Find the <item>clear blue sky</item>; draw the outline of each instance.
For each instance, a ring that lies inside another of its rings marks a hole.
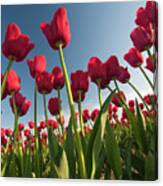
[[[14,22],[19,25],[23,33],[28,34],[31,38],[32,42],[36,43],[36,48],[31,51],[27,58],[33,58],[35,55],[44,54],[47,60],[47,70],[51,71],[54,66],[60,65],[58,53],[50,48],[39,26],[42,21],[50,21],[54,13],[58,7],[63,6],[67,8],[70,24],[72,36],[71,42],[68,47],[64,49],[65,59],[69,74],[73,71],[80,69],[87,70],[87,63],[90,57],[94,56],[98,56],[101,60],[106,61],[110,55],[116,54],[121,64],[128,67],[131,74],[131,79],[139,88],[143,92],[148,92],[149,88],[147,84],[139,71],[131,68],[123,59],[123,55],[132,45],[129,35],[135,26],[134,22],[136,10],[141,6],[145,6],[145,1],[133,2],[118,2],[100,3],[64,4],[24,5],[2,6],[1,12],[2,14],[2,30],[1,37],[3,42],[5,35],[5,31],[8,24]],[[21,78],[21,92],[29,99],[33,101],[33,92],[34,82],[30,75],[26,61],[25,59],[22,63],[14,63],[13,68]],[[10,107],[8,98],[2,102],[2,127],[13,127],[13,115]],[[91,83],[89,91],[83,104],[83,108],[90,108],[91,111],[94,107],[98,107],[98,103],[96,86]],[[68,107],[65,87],[62,91],[63,105],[64,114],[68,116]],[[26,122],[33,119],[33,104],[28,113],[24,116],[20,118],[20,122]],[[39,94],[38,116],[39,120],[43,119],[42,100],[42,96]],[[135,96],[132,90],[126,85],[122,87],[129,97]],[[4,72],[9,61],[2,55],[2,72]],[[56,95],[56,91],[54,91],[46,97],[49,98]],[[108,92],[103,90],[103,99],[107,96]]]

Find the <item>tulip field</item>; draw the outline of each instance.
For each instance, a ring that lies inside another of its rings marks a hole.
[[[135,14],[135,26],[129,36],[133,46],[121,56],[129,67],[122,65],[116,54],[109,56],[104,63],[95,53],[94,56],[89,56],[87,64],[87,70],[79,69],[70,73],[70,77],[68,72],[66,59],[64,53],[66,49],[71,43],[73,35],[71,31],[71,25],[69,21],[69,13],[65,7],[61,7],[56,10],[50,22],[43,22],[40,19],[40,27],[35,25],[46,40],[49,45],[49,50],[53,50],[54,55],[59,55],[60,62],[60,66],[54,65],[53,69],[47,71],[47,60],[44,54],[36,54],[29,60],[28,55],[37,45],[33,43],[29,35],[25,34],[21,29],[17,23],[10,23],[5,29],[5,36],[2,40],[2,54],[8,61],[7,67],[5,71],[1,73],[1,101],[8,100],[10,109],[12,110],[14,120],[11,123],[11,128],[1,127],[1,176],[6,177],[54,178],[116,180],[156,180],[158,175],[157,171],[158,167],[158,145],[157,141],[158,135],[158,120],[157,83],[158,51],[158,11],[157,2],[147,0],[144,7],[139,7]],[[23,86],[26,82],[21,81],[20,74],[13,68],[21,62],[27,63],[27,69],[23,69],[23,73],[29,73],[34,84],[33,97],[33,102],[28,98],[28,94],[22,93]],[[152,93],[146,92],[144,95],[131,78],[130,69],[140,71],[144,80],[142,83],[147,84]],[[98,101],[98,107],[93,110],[83,107],[85,101],[91,84],[94,84],[97,90],[94,95]],[[68,120],[65,118],[63,104],[64,100],[61,94],[64,88],[66,92],[66,97],[70,114]],[[127,93],[121,87],[121,85],[130,87],[136,96],[129,100]],[[38,103],[38,96],[42,97],[43,120],[39,119],[38,112],[39,108]],[[25,127],[24,123],[20,122],[20,118],[30,113],[32,117],[27,121],[28,127]],[[107,92],[106,99],[101,95],[104,90]],[[55,92],[54,96],[49,99],[48,94]],[[3,106],[1,114],[8,114],[3,112]],[[149,76],[154,76],[152,81]]]

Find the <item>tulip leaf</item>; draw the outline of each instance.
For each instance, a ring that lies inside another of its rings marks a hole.
[[[105,144],[106,154],[107,158],[112,170],[113,170],[114,174],[117,179],[121,179],[122,175],[122,167],[121,163],[120,150],[115,138],[114,133],[112,129],[108,120],[107,119],[106,130],[105,139],[104,146]]]
[[[93,178],[94,178],[95,173],[97,166],[97,164],[101,150],[101,149],[103,145],[103,141],[105,129],[107,119],[108,115],[108,106],[111,101],[113,94],[114,96],[115,91],[112,92],[106,99],[104,103],[94,124],[94,126],[92,132],[92,133],[88,142],[87,150],[86,155],[86,161],[87,171],[88,177]]]

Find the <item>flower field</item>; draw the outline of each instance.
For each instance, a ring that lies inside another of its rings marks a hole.
[[[44,54],[36,54],[30,60],[27,56],[37,45],[32,42],[30,36],[22,32],[17,23],[11,23],[7,26],[2,45],[2,53],[8,60],[8,65],[5,71],[1,73],[1,101],[8,99],[14,118],[11,128],[1,128],[1,175],[5,177],[57,178],[117,180],[157,180],[158,146],[157,142],[158,134],[158,111],[157,92],[158,44],[158,10],[157,3],[153,1],[147,1],[144,7],[140,7],[135,13],[135,26],[130,35],[133,46],[122,56],[130,68],[123,66],[115,54],[110,56],[104,62],[95,54],[89,57],[87,64],[87,70],[79,69],[72,72],[69,77],[64,55],[64,51],[71,43],[72,33],[67,10],[63,7],[58,8],[50,22],[40,22],[40,29],[42,33],[49,45],[49,49],[54,50],[54,55],[59,55],[60,62],[60,66],[54,66],[49,73],[47,69],[47,60]],[[19,65],[20,62],[27,63],[28,69],[24,69],[23,73],[29,73],[33,81],[34,86],[33,95],[33,101],[29,100],[27,95],[22,95],[22,84],[27,83],[22,81],[20,75],[14,70],[13,65]],[[152,92],[144,94],[137,88],[137,84],[131,80],[131,76],[130,69],[136,69],[140,71],[144,79],[144,83],[148,85]],[[83,110],[84,101],[87,100],[90,84],[95,84],[97,91],[94,93],[100,106],[92,111],[88,108]],[[62,92],[65,88],[68,102],[70,115],[67,122],[63,113],[63,101]],[[137,96],[137,98],[128,99],[128,95],[121,88],[120,84],[130,87]],[[38,96],[42,97],[42,104],[44,120],[40,120],[38,116]],[[31,112],[31,108],[33,108],[32,118],[27,122],[29,127],[25,127],[24,123],[20,122],[20,118]],[[47,99],[47,95],[55,91],[54,97]],[[102,93],[103,90],[107,91],[106,99],[103,98]],[[150,80],[149,74],[153,75],[153,81]],[[147,55],[146,59],[143,54]]]

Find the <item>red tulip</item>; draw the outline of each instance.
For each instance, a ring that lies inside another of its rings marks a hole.
[[[120,68],[119,62],[116,56],[111,56],[105,63],[105,67],[107,76],[110,80],[117,79],[119,75],[119,66]]]
[[[41,121],[40,124],[40,129],[45,129],[46,127],[46,122],[45,121]]]
[[[87,92],[88,91],[89,83],[88,77],[88,73],[80,70],[77,71],[73,73],[71,73],[71,86],[73,90],[77,92],[79,91],[83,92]]]
[[[139,50],[135,48],[131,48],[128,52],[128,54],[127,52],[124,56],[124,58],[131,66],[135,68],[136,67],[138,67],[142,65],[143,61],[143,56],[139,51]]]
[[[139,106],[142,111],[144,108],[144,104],[142,103],[140,103]]]
[[[29,121],[28,124],[30,129],[33,129],[35,125],[36,124],[32,121]]]
[[[24,136],[29,137],[31,133],[32,132],[28,129],[25,129],[24,132]]]
[[[150,22],[149,18],[148,18],[146,9],[142,7],[141,7],[137,10],[136,15],[137,16],[135,22],[135,23],[140,26],[142,26],[146,28]]]
[[[106,70],[104,64],[100,59],[96,57],[93,57],[89,59],[88,66],[88,72],[92,82],[93,82],[98,85],[98,81],[100,81],[100,88],[102,88],[102,89],[106,87],[108,84],[110,80],[109,77],[106,76]]]
[[[7,87],[8,94],[10,94],[15,93],[19,91],[21,87],[20,82],[21,82],[19,77],[13,69],[10,69],[9,73],[7,77],[6,87]]]
[[[128,72],[128,68],[125,68],[121,66],[119,68],[119,76],[117,78],[119,82],[123,83],[127,83],[129,81],[130,77],[130,73]]]
[[[57,120],[60,125],[62,124],[63,126],[65,123],[65,119],[63,115],[61,119],[59,115],[57,119]]]
[[[27,62],[31,76],[34,78],[39,74],[45,71],[46,69],[46,62],[47,64],[45,56],[41,55],[38,56],[35,56],[34,59],[28,59]]]
[[[50,119],[49,118],[48,123],[52,128],[53,130],[58,128],[59,125],[58,124],[55,120]]]
[[[119,108],[115,105],[114,107],[113,105],[112,111],[115,113],[117,113],[118,109]]]
[[[9,128],[5,130],[7,136],[11,136],[12,134],[12,129]]]
[[[82,117],[85,124],[91,117],[88,109],[84,109],[86,110],[83,110],[82,115]]]
[[[47,72],[43,72],[36,77],[36,81],[38,89],[38,90],[42,95],[43,93],[47,94],[51,92],[53,88],[53,75]]]
[[[77,90],[72,88],[74,87],[71,87],[73,99],[76,103],[78,103],[80,99],[81,102],[84,101],[85,97],[85,93],[86,92],[82,91],[80,96],[79,97],[79,92],[75,91]]]
[[[121,107],[123,105],[121,105],[123,101],[127,100],[126,99],[125,95],[123,91],[120,91],[118,92],[114,95],[112,99],[112,103],[114,103],[117,107]]]
[[[145,102],[149,105],[157,104],[157,96],[153,94],[149,95],[151,94],[149,94],[145,96],[144,97]]]
[[[47,39],[49,44],[53,49],[58,50],[58,44],[61,43],[63,48],[67,46],[69,44],[71,37],[70,29],[69,25],[69,21],[67,16],[67,12],[65,8],[61,7],[56,11],[52,20],[51,23],[42,22],[40,25],[42,31]]]
[[[149,56],[146,60],[146,67],[145,68],[152,72],[153,73],[154,73],[156,69],[157,58],[154,54],[152,57],[152,62],[150,57]]]
[[[8,93],[7,86],[6,86],[4,90],[3,97],[2,95],[2,100],[5,99]],[[2,73],[1,76],[1,86],[4,78],[4,75]]]
[[[24,59],[27,55],[34,47],[35,45],[32,43],[30,43],[30,39],[28,35],[22,34],[20,29],[16,24],[12,23],[13,24],[9,24],[7,28],[5,39],[2,45],[2,51],[3,53],[8,59],[13,60],[17,62],[20,62],[24,60]]]
[[[14,96],[10,98],[10,105],[12,109],[12,110],[14,114],[14,109],[13,104],[15,99],[15,102],[17,110],[19,116],[22,116],[26,114],[29,109],[31,105],[31,101],[27,99],[19,93],[15,93],[17,94],[14,94]]]
[[[5,137],[6,135],[6,129],[5,128],[1,128],[1,137]]]
[[[135,103],[134,100],[129,100],[128,103],[129,107],[134,107]]]
[[[19,131],[22,131],[24,128],[24,124],[23,123],[19,123],[18,125]]]
[[[51,98],[48,103],[48,107],[49,111],[52,115],[58,115],[60,111],[60,102],[61,100],[57,97],[53,97],[55,98]]]
[[[1,137],[1,144],[5,146],[7,145],[7,141],[6,137]]]
[[[138,26],[138,27],[134,29],[130,35],[132,41],[134,45],[138,50],[142,52],[143,51],[150,47],[151,47],[154,42],[154,35],[152,29],[150,24],[146,30],[144,27]]]
[[[92,121],[95,121],[98,116],[100,111],[98,110],[100,109],[94,109],[91,114],[91,117]]]
[[[54,78],[53,84],[53,88],[57,90],[60,89],[62,89],[64,86],[64,82],[65,84],[63,73],[60,67],[57,66],[53,69],[52,74]]]
[[[42,138],[47,139],[48,136],[46,132],[44,130],[42,133]]]

